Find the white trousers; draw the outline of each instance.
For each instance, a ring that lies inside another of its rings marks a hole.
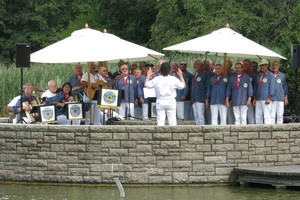
[[[134,104],[132,103],[125,102],[121,102],[120,109],[118,111],[119,115],[120,115],[125,118],[127,117],[126,114],[126,108],[127,110],[127,116],[129,113],[129,109],[130,111],[131,116],[135,117],[133,116],[135,116],[134,113]]]
[[[245,105],[241,105],[237,106],[233,106],[233,110],[235,118],[235,125],[241,125],[239,124],[246,125],[247,123],[247,113],[248,107]]]
[[[101,125],[101,109],[97,107],[97,101],[95,100],[94,99],[91,103],[91,107],[89,111],[86,112],[86,118],[85,125],[89,125],[90,123],[90,112],[92,112],[92,117],[94,126],[95,125]]]
[[[183,109],[185,109],[184,105],[184,101],[177,101],[176,104],[176,110],[177,118],[183,120],[184,120],[184,116],[185,110]]]
[[[196,102],[192,104],[194,116],[196,125],[205,125],[205,119],[204,115],[205,111],[205,105],[204,103]]]
[[[71,121],[67,120],[67,116],[65,115],[60,115],[58,116],[57,117],[57,124],[67,125],[71,125]],[[73,120],[72,123],[72,125],[80,125],[80,120]]]
[[[248,108],[247,112],[247,116],[248,124],[255,124],[255,109],[253,105],[252,106],[252,102]]]
[[[280,101],[272,101],[271,104],[271,123],[273,124],[277,123],[278,124],[283,124],[284,105],[284,102]]]
[[[142,106],[142,118],[143,120],[147,120],[148,118],[148,103],[143,103]]]
[[[211,117],[212,126],[213,125],[218,125],[218,117],[220,113],[220,118],[221,122],[220,125],[226,125],[227,123],[227,107],[225,105],[221,104],[212,104],[214,105],[210,105]]]
[[[256,124],[271,124],[271,103],[269,104],[265,104],[265,100],[260,100],[256,102],[255,116]]]
[[[175,99],[169,100],[161,100],[157,99],[156,103],[157,115],[157,125],[160,126],[164,126],[165,124],[165,120],[167,114],[167,116],[169,125],[173,126],[177,125],[176,112],[176,101]]]

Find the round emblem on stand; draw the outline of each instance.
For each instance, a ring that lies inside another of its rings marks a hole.
[[[78,117],[81,113],[80,107],[77,105],[73,105],[72,107],[71,105],[70,111],[70,115],[73,117]]]
[[[197,77],[197,81],[200,82],[201,81],[201,77]]]
[[[282,82],[281,79],[277,79],[277,83],[281,84],[280,83]]]
[[[245,88],[249,87],[248,86],[247,82],[246,84],[245,82],[243,86],[245,87],[243,88]]]
[[[104,92],[103,99],[107,104],[113,104],[115,102],[116,98],[116,96],[113,92],[109,91],[105,93]]]
[[[267,82],[267,78],[263,78],[263,82]]]
[[[223,78],[223,80],[225,83],[229,80],[227,78]]]
[[[45,120],[49,120],[53,118],[53,110],[51,109],[47,108],[42,111],[42,115]]]

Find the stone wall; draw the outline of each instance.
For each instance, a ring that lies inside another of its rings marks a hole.
[[[183,183],[213,183],[230,182],[230,175],[234,167],[249,166],[267,166],[300,164],[300,124],[276,125],[218,126],[180,126],[172,127],[166,126],[162,127],[154,126],[82,126],[24,125],[0,124],[0,181],[54,182],[89,183],[113,183],[113,177],[119,177],[123,183],[142,183],[159,184],[168,183],[172,184]]]

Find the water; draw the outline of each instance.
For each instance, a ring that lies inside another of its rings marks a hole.
[[[121,198],[118,190],[116,186],[104,187],[57,186],[35,185],[4,184],[0,184],[0,200],[265,200],[269,199],[276,200],[296,200],[300,199],[300,191],[296,190],[277,190],[270,188],[237,187],[221,186],[214,187],[192,186],[181,187],[179,186],[166,186],[148,187],[124,186],[126,194],[125,198]]]

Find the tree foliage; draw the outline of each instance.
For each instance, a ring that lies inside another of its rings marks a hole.
[[[15,44],[23,42],[31,43],[33,52],[58,40],[67,37],[75,30],[83,28],[86,22],[92,28],[100,30],[106,29],[110,32],[124,39],[153,48],[158,51],[167,46],[203,35],[223,27],[228,23],[232,29],[257,42],[270,48],[279,49],[279,53],[288,54],[291,43],[299,43],[300,37],[298,24],[300,7],[299,0],[220,0],[101,0],[31,0],[0,0],[0,58],[13,61],[15,53]]]

